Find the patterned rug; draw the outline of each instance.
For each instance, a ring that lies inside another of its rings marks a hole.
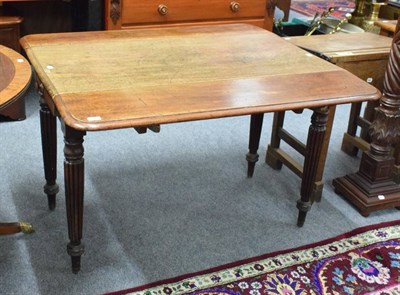
[[[295,11],[301,14],[308,16],[314,16],[317,11],[321,16],[321,13],[328,10],[328,8],[333,7],[335,11],[331,15],[339,19],[343,19],[346,13],[352,13],[355,7],[355,2],[350,0],[351,1],[334,1],[330,0],[326,1],[302,1],[300,0],[298,1],[295,0],[291,2],[291,10]]]
[[[174,278],[127,290],[110,293],[114,295],[121,294],[162,295],[166,294],[233,295],[246,294],[255,295],[268,294],[294,295],[317,294],[351,294],[388,295],[400,294],[400,220],[357,229],[337,237],[313,244],[294,249],[272,253],[214,268],[209,270]]]

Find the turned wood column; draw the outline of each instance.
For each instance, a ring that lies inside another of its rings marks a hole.
[[[318,171],[320,161],[323,160],[322,156],[323,156],[322,152],[329,112],[329,107],[323,107],[321,108],[315,109],[311,119],[311,124],[309,128],[306,148],[303,172],[300,195],[302,196],[297,202],[297,207],[299,210],[297,225],[301,228],[304,224],[307,213],[311,208],[313,200],[312,198],[314,187],[314,185]]]
[[[357,207],[360,212],[363,216],[368,216],[370,212],[386,208],[395,207],[400,206],[400,186],[393,181],[392,175],[395,159],[392,155],[393,147],[399,143],[400,136],[400,32],[398,26],[394,36],[387,68],[385,75],[382,95],[379,106],[376,109],[376,115],[369,129],[369,134],[371,138],[371,142],[369,151],[363,153],[359,169],[357,173],[338,178],[333,181],[335,192],[341,194]]]
[[[48,205],[50,210],[54,210],[56,205],[56,195],[60,189],[56,183],[57,161],[57,137],[56,126],[57,128],[56,117],[51,112],[48,106],[44,97],[43,89],[43,85],[39,82],[38,88],[38,92],[40,96],[40,107],[41,105],[40,114],[41,133],[42,145],[42,150],[44,167],[44,171],[46,182],[44,186],[44,191],[48,198]]]
[[[84,252],[84,246],[81,242],[82,237],[83,217],[84,176],[83,141],[84,132],[73,129],[63,124],[64,140],[65,145],[64,150],[65,159],[64,162],[64,177],[65,185],[66,207],[67,213],[69,242],[67,246],[67,253],[71,256],[72,266],[72,272],[77,273],[80,269],[81,256]]]

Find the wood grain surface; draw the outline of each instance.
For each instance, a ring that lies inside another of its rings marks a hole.
[[[22,43],[33,66],[51,97],[59,113],[67,125],[78,130],[100,130],[141,126],[221,117],[338,104],[379,98],[379,93],[376,89],[344,70],[304,51],[268,31],[250,25],[237,24],[231,25],[200,26],[75,33],[31,35],[24,37]]]
[[[311,50],[322,54],[329,58],[333,63],[337,58],[344,62],[344,61],[359,60],[359,56],[366,56],[369,52],[374,60],[380,57],[376,56],[381,53],[383,57],[387,57],[391,47],[392,39],[387,37],[371,33],[353,33],[349,34],[341,33],[337,34],[327,35],[315,35],[306,37],[302,36],[284,38],[288,41],[302,48]]]
[[[19,96],[26,89],[29,84],[31,76],[31,68],[28,61],[22,56],[18,53],[11,49],[4,46],[0,45],[0,111],[6,107],[12,102],[14,98]]]

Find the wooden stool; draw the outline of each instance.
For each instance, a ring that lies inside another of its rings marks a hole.
[[[0,114],[11,105],[12,105],[21,98],[29,86],[31,77],[31,69],[27,60],[18,53],[7,47],[0,45]],[[33,231],[32,226],[22,222],[16,222],[12,223],[0,223],[0,235],[7,234],[11,234],[20,232],[29,233]]]
[[[341,33],[342,34],[305,36],[285,38],[290,42],[347,70],[364,80],[368,81],[375,86],[382,90],[382,82],[388,59],[391,43],[391,39],[381,36],[369,33],[353,33],[349,34]],[[280,148],[280,141],[283,140],[301,154],[304,155],[305,145],[298,140],[284,128],[284,113],[275,113],[272,131],[271,142],[267,149],[266,163],[275,169],[280,169],[283,163],[285,165],[296,174],[301,177],[302,170],[302,166]],[[319,163],[317,177],[314,185],[313,196],[315,201],[320,201],[323,188],[323,174],[333,120],[335,110],[331,108],[329,114],[327,125],[327,131],[324,138],[323,155],[321,162]],[[360,122],[361,103],[357,103],[352,105],[348,134],[343,140],[342,148],[348,153],[354,154],[354,150],[360,147],[358,146],[354,147],[356,140],[356,129]],[[367,110],[373,110],[374,103],[370,103]],[[349,143],[349,138],[354,140]]]

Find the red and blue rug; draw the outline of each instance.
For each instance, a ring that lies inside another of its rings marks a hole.
[[[400,220],[361,228],[328,240],[297,248],[264,255],[218,267],[197,273],[189,274],[131,289],[110,293],[114,295],[130,294],[135,295],[167,295],[171,294],[232,295],[246,294],[255,295],[268,294],[278,295],[335,294],[393,295],[400,294]]]
[[[295,11],[306,16],[314,16],[318,12],[320,16],[321,13],[328,10],[328,8],[333,7],[335,11],[331,15],[339,19],[343,19],[346,13],[353,13],[355,6],[355,1],[330,1],[332,0],[324,1],[300,1],[302,0],[297,1],[295,0],[291,2],[291,10]]]

